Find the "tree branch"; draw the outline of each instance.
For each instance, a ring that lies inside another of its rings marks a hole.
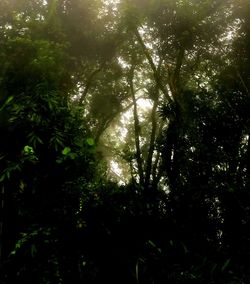
[[[102,69],[101,67],[99,68],[98,69],[93,71],[88,78],[86,82],[84,90],[79,100],[79,104],[80,106],[83,102],[91,86],[93,79],[97,73],[98,74],[101,70]]]
[[[158,87],[162,92],[165,96],[168,101],[171,102],[172,100],[173,99],[169,96],[168,91],[164,86],[161,81],[160,74],[159,76],[159,71],[156,67],[151,56],[150,55],[146,46],[145,45],[141,36],[136,27],[134,30],[134,32],[136,37],[141,46],[144,53],[148,61],[153,72],[153,74],[156,84]]]

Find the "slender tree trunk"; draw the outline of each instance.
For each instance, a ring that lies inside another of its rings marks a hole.
[[[185,111],[186,109],[184,101],[182,95],[181,87],[180,76],[181,69],[185,55],[185,48],[183,47],[181,47],[178,53],[175,64],[175,68],[172,70],[169,69],[168,72],[168,82],[171,93],[173,97],[174,102],[179,106],[182,111]]]
[[[138,169],[140,184],[143,185],[145,185],[144,184],[143,163],[141,154],[140,141],[140,126],[138,114],[137,105],[137,101],[135,95],[133,80],[134,74],[134,66],[131,67],[130,73],[128,77],[129,84],[133,102],[133,106],[134,124],[134,132],[135,138],[136,154],[136,158]]]
[[[161,155],[161,151],[158,150],[156,156],[156,158],[153,164],[152,170],[153,186],[155,187],[157,186],[162,175],[161,166],[161,159],[160,161]],[[164,124],[163,120],[162,120],[159,127],[157,136],[156,140],[157,139],[160,137]]]
[[[151,117],[152,127],[150,140],[149,149],[148,153],[146,166],[145,181],[145,187],[147,188],[150,184],[150,178],[152,173],[153,155],[155,147],[155,143],[157,128],[157,123],[156,112],[157,110],[159,97],[158,90],[156,90],[155,98],[152,110]]]

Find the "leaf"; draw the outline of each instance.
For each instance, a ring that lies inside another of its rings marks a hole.
[[[71,148],[70,147],[66,147],[62,150],[62,154],[66,156],[67,155],[71,152]]]
[[[37,140],[40,144],[43,144],[43,141],[37,136],[36,138]]]
[[[86,141],[89,146],[93,146],[95,143],[93,138],[87,138]]]
[[[211,273],[212,275],[217,267],[217,264],[214,264],[211,270]]]
[[[157,246],[153,241],[149,240],[148,243],[153,247],[160,253],[161,253],[161,248],[157,247]]]
[[[154,242],[150,240],[148,240],[148,242],[152,247],[156,248],[156,246]]]
[[[23,192],[25,188],[26,185],[25,184],[23,181],[24,180],[21,180],[19,185],[20,191],[21,192]]]
[[[192,279],[196,279],[197,277],[193,274],[191,273],[190,275]]]
[[[12,101],[14,97],[12,96],[10,96],[5,102],[0,109],[0,112]]]
[[[61,164],[63,161],[63,159],[59,159],[61,158],[57,159],[56,158],[56,162],[57,164]]]
[[[83,141],[79,139],[75,141],[75,145],[81,147],[83,146]]]
[[[35,244],[32,244],[30,248],[32,257],[33,258],[37,251]]]
[[[77,158],[77,154],[75,153],[71,153],[70,152],[69,157],[73,160]]]
[[[185,254],[188,253],[188,250],[186,246],[183,242],[180,243],[182,244]]]
[[[223,272],[228,266],[231,260],[230,258],[226,260],[222,267],[221,271]]]
[[[14,97],[12,96],[10,96],[6,101],[5,103],[6,105],[12,101]]]
[[[2,174],[0,178],[0,182],[3,182],[6,177],[5,174]]]
[[[38,141],[40,144],[43,144],[43,142],[34,132],[30,132],[32,133],[28,134],[29,140],[29,142],[33,144],[34,146],[35,148],[36,146]]]
[[[6,156],[7,155],[2,155],[1,157],[0,155],[0,160],[4,159]]]
[[[26,145],[23,150],[25,154],[34,154],[34,150],[32,146]]]

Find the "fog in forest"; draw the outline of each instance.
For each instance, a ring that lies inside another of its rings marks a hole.
[[[0,0],[0,284],[24,283],[29,284],[92,284],[96,283],[125,284],[182,284],[186,283],[237,284],[250,283],[250,270],[248,260],[250,251],[250,0],[4,0]]]

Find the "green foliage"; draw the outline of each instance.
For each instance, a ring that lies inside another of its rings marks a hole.
[[[71,151],[70,147],[65,147],[62,152],[62,154],[66,156],[67,155],[71,152]]]
[[[3,109],[4,110],[5,107],[9,105],[8,104],[12,101],[14,97],[12,96],[8,97],[7,99],[1,107],[0,109],[0,113]]]
[[[95,143],[93,138],[87,138],[86,141],[89,146],[93,146],[94,144]]]
[[[250,251],[249,240],[250,134],[249,99],[249,3],[244,0],[236,2],[221,1],[123,0],[116,5],[102,1],[79,0],[57,1],[23,1],[0,1],[0,188],[0,283],[7,283],[146,283],[249,283],[250,275],[247,261]],[[142,102],[147,102],[148,106],[142,108]]]

